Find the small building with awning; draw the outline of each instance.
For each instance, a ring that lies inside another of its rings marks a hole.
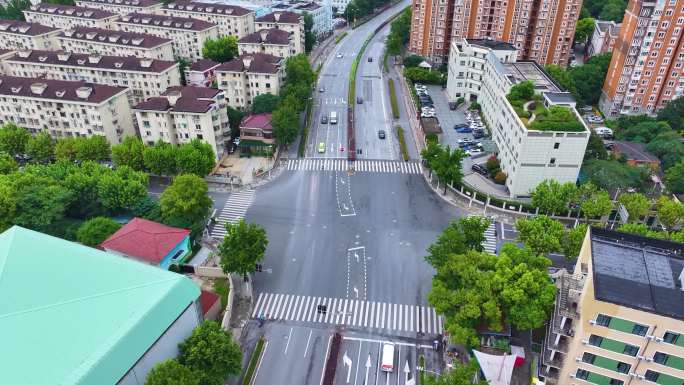
[[[263,152],[272,153],[274,148],[275,141],[273,135],[273,128],[271,124],[272,113],[262,113],[260,114],[254,114],[244,117],[240,125],[240,139],[239,146],[241,151],[253,153],[258,153]]]

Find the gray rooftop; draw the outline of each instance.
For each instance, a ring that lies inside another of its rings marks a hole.
[[[570,92],[547,92],[544,94],[553,104],[575,104],[576,101]]]
[[[500,41],[492,39],[471,39],[467,38],[466,40],[469,44],[476,45],[494,50],[498,50],[515,51],[517,50],[514,45],[507,42]]]
[[[506,77],[512,85],[529,80],[535,84],[535,90],[539,92],[559,92],[563,91],[537,63],[533,61],[517,61],[519,62],[502,63]]]
[[[595,299],[665,316],[684,320],[684,295],[679,278],[684,268],[684,244],[666,241],[624,233],[591,228],[591,242],[594,288]]]

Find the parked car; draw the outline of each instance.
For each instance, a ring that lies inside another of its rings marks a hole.
[[[456,110],[457,108],[457,106],[455,102],[449,102],[448,105],[449,105],[449,109],[452,110]]]
[[[475,142],[475,140],[467,138],[463,139],[459,139],[458,141],[459,147],[466,147],[470,144]]]
[[[473,130],[473,138],[477,139],[484,138],[486,135],[484,129],[475,129],[477,130]]]
[[[457,128],[456,132],[461,133],[472,133],[472,128],[468,127],[462,127],[458,129]]]
[[[322,85],[319,89],[319,92],[323,93],[325,90],[325,89]]]
[[[483,165],[479,164],[474,164],[471,166],[471,170],[485,176],[489,175],[488,174],[488,170]]]
[[[379,139],[384,139],[386,138],[386,134],[384,130],[380,130],[379,129],[378,134]]]
[[[469,127],[469,125],[464,123],[459,123],[461,124],[456,124],[454,127],[454,129],[458,130],[460,128],[465,128]]]
[[[483,150],[479,148],[473,148],[465,151],[468,156],[473,156],[471,155],[479,154],[483,152]]]
[[[341,53],[339,53],[335,56],[338,58],[343,58],[343,54]]]
[[[327,124],[328,122],[328,120],[327,115],[322,115],[321,118],[321,124]]]
[[[597,135],[605,139],[612,139],[613,137],[613,130],[607,127],[598,127],[594,129],[594,130]]]

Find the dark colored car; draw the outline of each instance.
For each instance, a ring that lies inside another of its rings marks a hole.
[[[454,127],[454,129],[459,130],[457,129],[464,128],[468,128],[469,126],[469,125],[465,123],[460,123],[462,124],[456,124]]]
[[[449,105],[449,109],[452,110],[456,110],[457,108],[457,104],[454,102],[449,102],[448,105]]]
[[[384,130],[380,130],[379,129],[378,134],[379,139],[384,139],[386,138],[386,134]]]
[[[363,103],[363,99],[361,97],[357,97],[356,102],[357,100],[357,104],[361,104]]]
[[[461,127],[456,130],[456,132],[461,133],[471,133],[473,130],[469,127]]]
[[[485,136],[485,131],[481,129],[477,130],[474,130],[473,133],[473,137],[476,139],[484,138],[486,135]]]
[[[488,173],[487,169],[483,166],[479,164],[473,164],[471,167],[472,171],[476,172],[487,177]]]
[[[327,124],[328,122],[328,120],[327,115],[322,115],[321,118],[321,124]]]
[[[373,60],[373,58],[372,57],[368,57],[368,62],[372,62]]]

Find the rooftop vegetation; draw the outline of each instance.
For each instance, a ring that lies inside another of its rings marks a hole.
[[[513,86],[507,96],[508,101],[522,122],[528,129],[540,131],[550,131],[581,132],[585,130],[583,126],[569,108],[560,106],[553,106],[546,108],[543,103],[541,95],[535,94],[533,81],[524,81]]]

